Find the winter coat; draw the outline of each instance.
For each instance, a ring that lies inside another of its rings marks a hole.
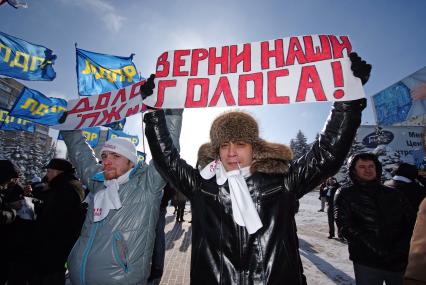
[[[128,182],[121,184],[118,191],[122,206],[119,210],[111,210],[105,218],[97,223],[93,221],[93,199],[89,200],[88,211],[81,233],[68,258],[68,266],[72,285],[116,285],[145,284],[150,272],[150,265],[155,236],[155,229],[159,213],[159,207],[162,195],[162,190],[166,183],[152,164],[137,164],[130,174]],[[63,132],[70,158],[84,184],[90,189],[92,197],[97,191],[105,188],[104,183],[104,176],[92,150],[85,140],[80,131]],[[176,114],[168,116],[168,126],[177,146],[181,123],[181,115]]]
[[[420,205],[419,210],[417,214],[417,218],[411,242],[409,254],[408,263],[406,270],[405,275],[404,285],[426,285],[426,198]]]
[[[65,271],[64,267],[68,256],[75,242],[79,236],[82,224],[85,217],[82,202],[84,198],[84,191],[81,184],[73,174],[63,172],[52,179],[49,185],[49,190],[45,191],[46,195],[42,208],[38,214],[36,224],[37,251],[38,255],[36,266],[38,266],[38,272],[51,273]]]
[[[380,184],[379,179],[371,182],[362,182],[352,179],[352,184],[341,188],[336,193],[334,207],[335,221],[343,236],[347,239],[350,258],[354,263],[389,271],[398,272],[404,271],[407,261],[410,237],[411,237],[410,224],[413,214],[407,201],[403,195],[398,191]]]
[[[175,188],[180,190],[191,200],[192,225],[191,284],[293,284],[303,284],[302,268],[298,248],[295,220],[296,200],[316,187],[324,178],[335,174],[343,162],[360,123],[361,111],[365,106],[364,99],[351,102],[341,102],[335,103],[324,131],[308,153],[296,161],[291,161],[291,151],[283,145],[264,143],[253,154],[254,160],[251,167],[252,175],[246,178],[247,185],[263,225],[256,233],[249,235],[244,227],[238,226],[233,219],[228,183],[220,186],[216,183],[216,177],[206,180],[201,177],[198,171],[181,159],[177,150],[173,145],[167,133],[163,113],[159,111],[145,115],[146,134],[154,160],[159,170]],[[211,153],[199,155],[199,161],[210,162],[212,158]]]
[[[388,186],[397,189],[402,192],[409,202],[415,212],[417,213],[420,204],[426,196],[426,188],[415,182],[411,182],[409,183],[397,180],[392,179],[385,184]]]
[[[9,206],[6,202],[5,196],[4,193],[0,193],[0,227],[3,227],[3,225],[9,224],[13,222],[16,216],[16,211]],[[2,192],[5,190],[1,190],[0,188],[0,192]]]

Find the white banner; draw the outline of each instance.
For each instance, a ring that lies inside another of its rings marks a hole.
[[[423,148],[423,136],[424,128],[421,126],[390,126],[377,128],[377,126],[361,125],[358,129],[356,137],[356,141],[366,148],[364,151],[370,152],[381,145],[385,146],[399,155],[401,161],[416,165],[420,169],[425,169],[426,167],[425,154]]]
[[[120,89],[94,96],[82,97],[78,99],[68,101],[67,107],[68,113],[66,120],[63,124],[53,126],[51,127],[60,130],[71,130],[104,125],[121,120],[127,117],[143,111],[142,98],[140,92],[140,87],[146,81],[141,81],[131,85]]]
[[[354,77],[350,68],[351,64],[348,54],[353,50],[348,36],[320,35],[309,35],[258,42],[206,48],[177,50],[165,52],[158,58],[156,72],[156,87],[153,95],[147,98],[144,103],[159,108],[184,108],[238,106],[244,106],[350,100],[358,99],[365,96],[361,82],[358,78]]]

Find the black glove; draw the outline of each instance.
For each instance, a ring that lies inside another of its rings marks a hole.
[[[65,111],[64,112],[58,120],[58,121],[60,124],[64,123],[67,117],[68,113],[69,112]]]
[[[353,52],[349,54],[350,59],[352,63],[351,65],[351,69],[353,72],[354,76],[360,78],[363,86],[369,80],[370,74],[372,67],[371,65],[366,63],[366,61],[361,59],[356,52]]]
[[[155,87],[154,78],[155,80],[155,75],[153,74],[151,74],[149,78],[146,81],[141,87],[141,94],[143,99],[144,99],[153,94],[153,90]]]

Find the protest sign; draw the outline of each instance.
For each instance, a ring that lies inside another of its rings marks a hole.
[[[183,108],[266,105],[273,104],[285,104],[347,100],[353,100],[365,97],[361,81],[352,74],[350,60],[348,56],[352,49],[348,36],[321,35],[309,35],[258,42],[206,48],[177,50],[165,52],[158,58],[156,73],[156,87],[153,94],[143,102],[148,105],[159,108]]]
[[[52,128],[63,130],[81,129],[89,127],[100,126],[122,120],[125,118],[143,111],[145,108],[142,102],[142,98],[140,94],[140,86],[144,84],[145,81],[141,81],[126,87],[94,96],[84,97],[77,99],[68,101],[67,110],[68,108],[67,118],[63,124],[52,126]]]

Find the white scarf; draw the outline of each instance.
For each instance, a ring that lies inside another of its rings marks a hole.
[[[245,178],[250,176],[250,167],[247,167],[240,169],[227,172],[220,161],[213,161],[200,171],[200,175],[205,179],[209,179],[216,175],[216,181],[218,185],[223,185],[227,180],[229,187],[232,206],[233,218],[236,223],[241,226],[246,228],[249,234],[253,234],[254,233],[263,226],[259,216],[249,192]]]
[[[94,222],[102,221],[108,214],[111,209],[120,209],[122,206],[118,191],[120,185],[129,181],[129,175],[132,169],[116,179],[108,180],[104,181],[105,188],[95,193],[94,198]]]

